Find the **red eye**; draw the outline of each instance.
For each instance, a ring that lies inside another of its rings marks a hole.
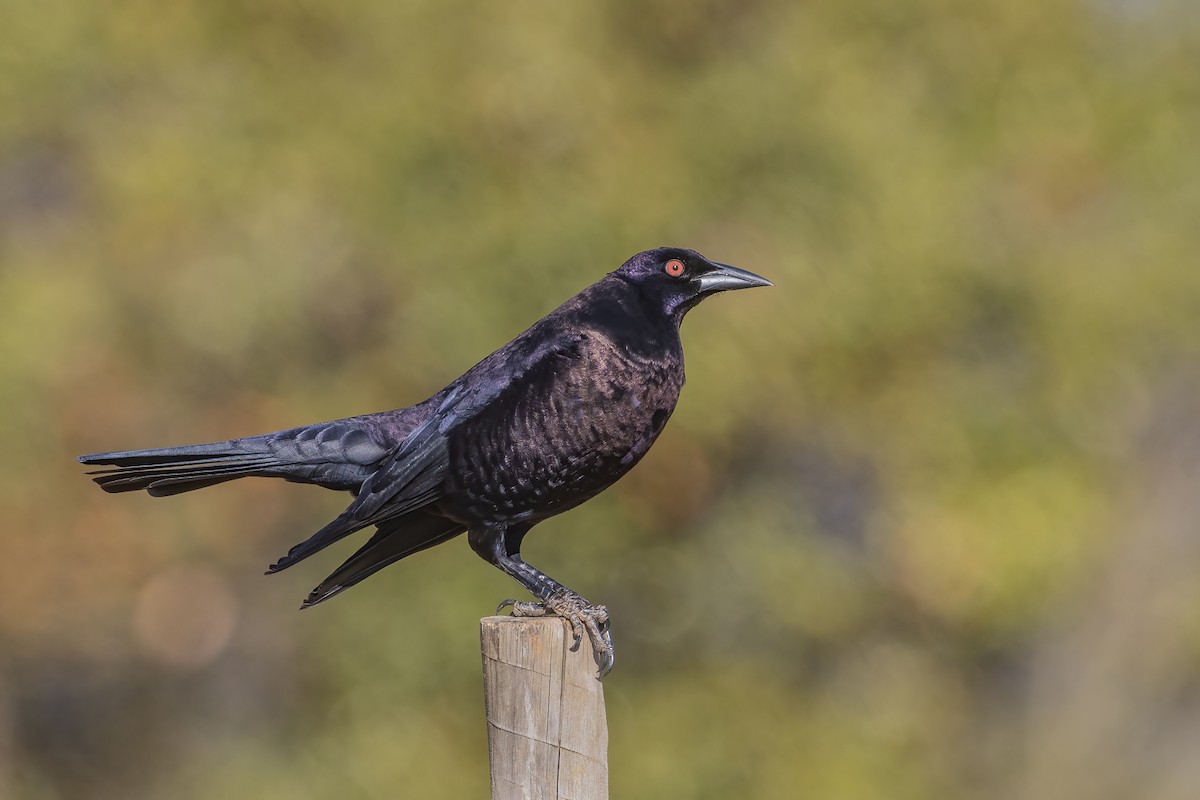
[[[667,261],[664,267],[664,271],[671,277],[679,277],[685,272],[685,265],[680,259],[672,259]]]

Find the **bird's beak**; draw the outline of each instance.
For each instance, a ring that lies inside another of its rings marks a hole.
[[[772,282],[751,272],[729,265],[716,262],[711,262],[715,268],[698,276],[699,290],[701,294],[707,294],[723,291],[765,286],[773,286]]]

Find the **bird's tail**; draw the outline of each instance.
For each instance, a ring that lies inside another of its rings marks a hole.
[[[100,453],[81,456],[79,462],[90,465],[111,465],[112,468],[90,472],[94,481],[104,490],[111,493],[144,490],[153,496],[167,496],[202,488],[245,476],[271,474],[269,470],[280,463],[263,443],[251,438],[204,444],[155,449]]]

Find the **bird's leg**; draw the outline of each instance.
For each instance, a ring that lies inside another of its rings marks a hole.
[[[541,600],[534,602],[519,602],[515,600],[505,600],[496,610],[511,606],[513,616],[560,616],[571,624],[571,632],[575,634],[575,643],[571,645],[571,650],[578,650],[584,633],[588,634],[602,677],[611,671],[613,659],[612,634],[607,607],[588,602],[583,596],[561,584],[521,559],[520,555],[511,558],[537,583],[526,587]]]
[[[597,641],[602,643],[601,649],[611,651],[612,647],[608,613],[606,606],[589,604],[586,599],[564,586],[558,591],[549,595],[544,601],[528,602],[504,600],[497,609],[498,613],[506,607],[512,607],[512,617],[527,617],[558,616],[567,620],[572,626],[574,641],[570,649],[575,652],[579,647],[585,631],[594,646]],[[597,653],[598,666],[604,667],[599,653]],[[608,659],[610,670],[612,658],[609,652]]]
[[[520,558],[518,553],[506,559],[511,569],[504,565],[498,565],[528,588],[539,600],[535,602],[522,602],[507,600],[496,610],[511,606],[513,616],[523,617],[558,616],[571,623],[574,639],[572,650],[577,650],[585,633],[590,640],[598,670],[598,677],[603,679],[611,670],[614,663],[614,647],[612,642],[610,620],[607,608],[603,605],[591,604],[579,594],[554,580]]]
[[[507,600],[499,605],[498,612],[507,606],[513,606],[513,616],[541,616],[552,615],[561,617],[570,622],[575,639],[572,650],[577,650],[585,633],[591,642],[598,669],[598,677],[603,678],[611,671],[614,661],[614,652],[607,608],[602,605],[593,605],[577,593],[561,584],[522,559],[518,551],[509,553],[502,536],[486,542],[470,538],[472,546],[491,563],[518,581],[537,598],[538,602],[522,602]]]

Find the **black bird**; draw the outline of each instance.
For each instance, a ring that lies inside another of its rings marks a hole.
[[[375,525],[375,535],[307,596],[302,609],[324,601],[393,562],[466,532],[473,551],[521,583],[538,602],[505,601],[517,616],[559,615],[572,623],[576,648],[586,630],[602,677],[613,667],[613,651],[606,607],[591,603],[521,559],[520,544],[533,525],[595,496],[627,472],[645,455],[672,413],[685,377],[679,326],[685,314],[708,295],[727,290],[773,285],[755,274],[710,260],[689,249],[661,248],[636,254],[617,270],[588,287],[428,399],[410,407],[209,444],[84,455],[79,462],[116,467],[91,473],[106,492],[145,490],[152,496],[169,496],[247,476],[276,477],[351,492],[355,498],[342,514],[269,567],[268,574],[281,571],[357,530]]]

